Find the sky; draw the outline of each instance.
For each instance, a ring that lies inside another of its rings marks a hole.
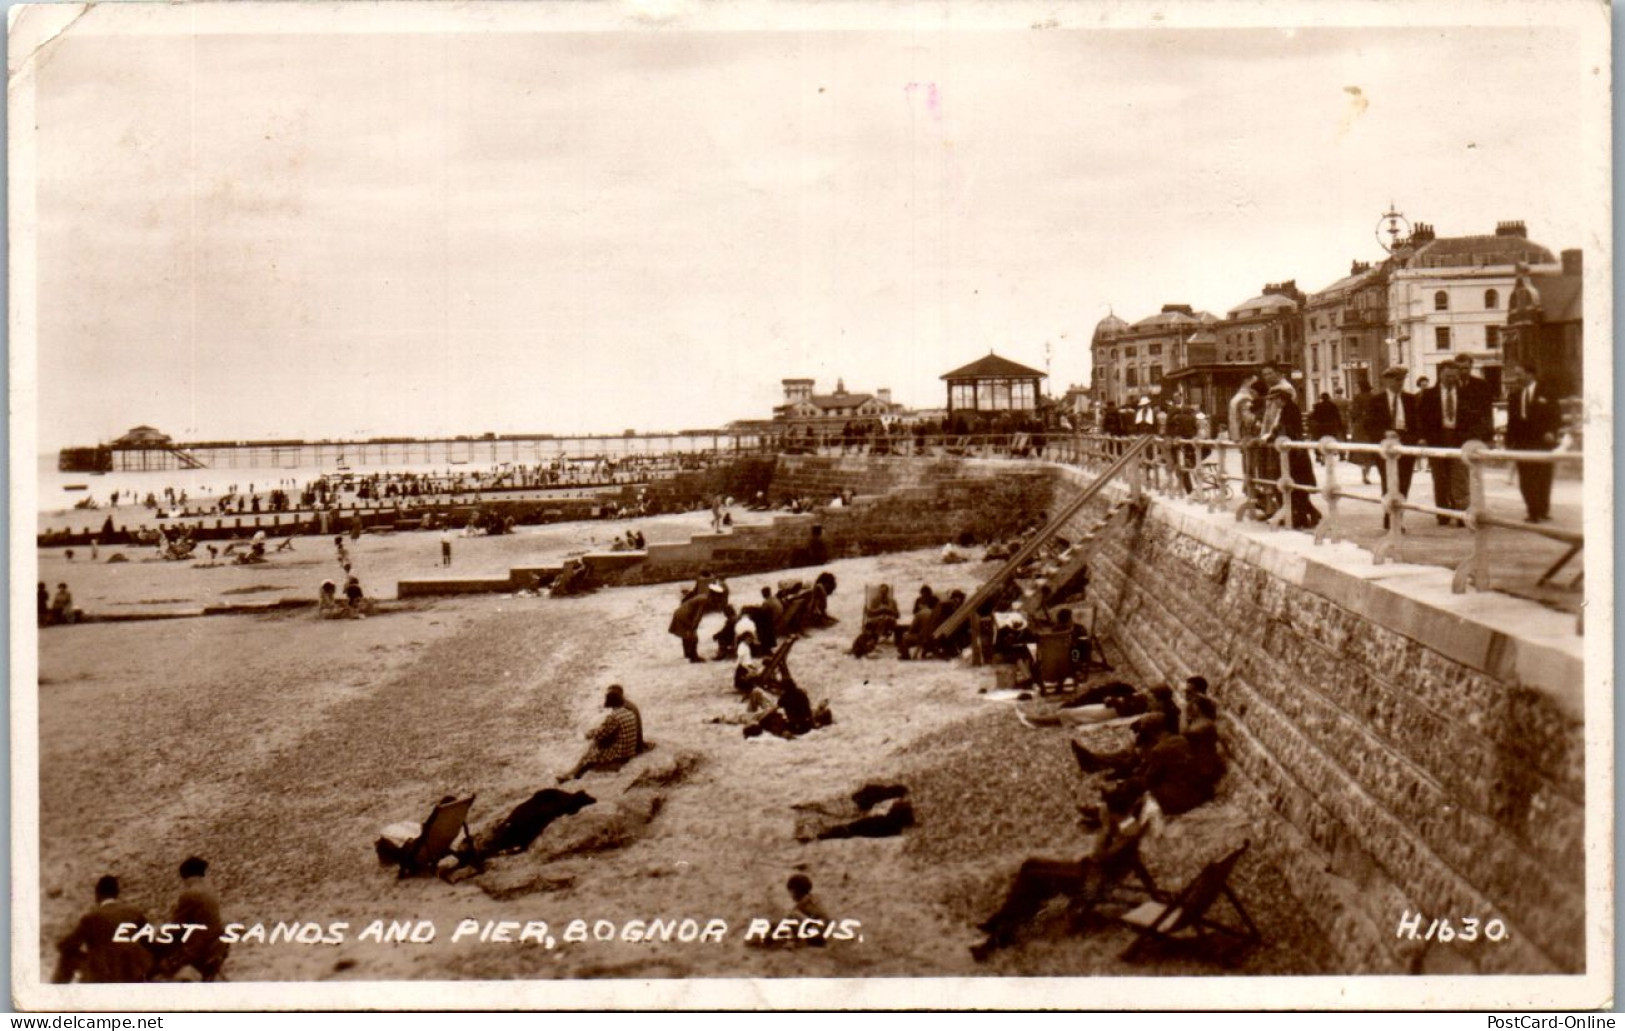
[[[1050,372],[1052,392],[1089,381],[1088,337],[1109,310],[1133,322],[1175,302],[1222,314],[1280,279],[1316,291],[1381,253],[1373,230],[1391,203],[1446,236],[1492,231],[1497,220],[1518,219],[1549,249],[1606,247],[1608,216],[1587,190],[1602,122],[1575,105],[1590,75],[1572,27],[1361,29],[1082,29],[790,31],[191,33],[180,16],[158,31],[119,32],[113,14],[77,24],[34,57],[39,449],[108,440],[143,422],[183,439],[676,430],[768,416],[784,377],[815,377],[821,390],[891,388],[898,402],[942,406],[940,374],[992,351]]]

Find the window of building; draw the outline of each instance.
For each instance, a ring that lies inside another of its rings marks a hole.
[[[1449,311],[1449,300],[1447,292],[1441,290],[1434,293],[1434,311]]]
[[[1488,349],[1493,350],[1498,350],[1501,346],[1501,333],[1502,327],[1492,325],[1486,327],[1486,344]]]
[[[1163,370],[1161,364],[1151,365],[1149,376],[1147,381],[1148,385],[1160,382],[1163,374]]]
[[[1132,358],[1136,357],[1136,347],[1124,347],[1124,356],[1127,358]]]
[[[1125,372],[1125,387],[1138,387],[1137,368],[1133,367],[1129,367]]]
[[[1332,341],[1329,345],[1328,372],[1332,371],[1336,369],[1338,365],[1338,342]]]
[[[1310,372],[1318,374],[1319,370],[1319,359],[1320,357],[1319,348],[1310,348]]]
[[[1001,379],[982,381],[979,387],[980,408],[987,410],[1008,410],[1011,406],[1010,380]]]
[[[1484,305],[1486,309],[1494,310],[1498,308],[1499,299],[1497,290],[1490,289],[1485,291],[1484,300]]]
[[[1118,349],[1113,348],[1110,353],[1111,359],[1116,360],[1118,357]]]
[[[974,384],[969,383],[953,383],[950,388],[952,407],[957,410],[972,410],[975,406]]]
[[[1450,327],[1446,326],[1435,327],[1435,345],[1437,350],[1444,351],[1451,350],[1452,346]]]
[[[1153,344],[1148,346],[1148,355],[1152,357],[1157,357],[1161,355],[1162,347],[1160,344]]]
[[[1015,408],[1023,410],[1029,410],[1036,407],[1035,383],[1030,380],[1019,380],[1012,383],[1011,393],[1012,403]]]

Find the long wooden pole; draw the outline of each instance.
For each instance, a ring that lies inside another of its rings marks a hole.
[[[1011,576],[1023,565],[1112,479],[1132,462],[1136,461],[1152,440],[1151,436],[1140,436],[1074,500],[1066,505],[1044,528],[1034,535],[969,599],[938,627],[934,635],[939,640],[950,635],[985,602],[994,595]]]

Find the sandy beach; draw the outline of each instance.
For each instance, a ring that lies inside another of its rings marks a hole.
[[[927,581],[940,590],[975,587],[990,566],[942,566],[932,551],[833,562],[841,586],[830,605],[841,624],[797,643],[790,666],[814,700],[828,699],[837,722],[798,740],[743,739],[737,726],[706,722],[738,711],[728,663],[686,664],[666,627],[680,585],[611,589],[578,598],[487,596],[401,604],[367,621],[320,621],[309,612],[51,628],[40,634],[41,964],[54,963],[54,943],[85,905],[96,876],[115,871],[150,917],[168,914],[179,860],[192,852],[209,857],[228,921],[349,923],[343,945],[238,944],[226,969],[232,980],[1157,973],[1212,972],[1210,964],[1176,955],[1132,966],[1116,958],[1132,937],[1118,926],[1072,935],[1061,918],[1039,920],[1028,944],[977,966],[966,951],[1020,861],[1030,855],[1069,857],[1080,845],[1075,809],[1099,792],[1072,764],[1061,731],[1024,728],[1009,702],[989,700],[994,674],[955,662],[899,662],[889,648],[863,661],[845,654],[860,617],[862,584],[887,581],[906,599]],[[464,881],[401,880],[377,862],[372,844],[387,823],[421,819],[444,793],[478,793],[470,823],[487,828],[575,761],[608,683],[624,684],[657,748],[616,774],[589,773],[579,785],[599,802],[549,828],[528,853],[494,860],[484,874]],[[331,542],[312,538],[263,566],[202,569],[158,561],[90,565],[45,554],[42,578],[71,577],[81,607],[135,605],[254,589],[247,596],[308,595],[336,570]],[[556,947],[449,940],[459,920],[546,920],[557,934],[571,921],[687,918],[728,921],[722,944],[587,942]],[[900,837],[800,843],[794,835],[798,804],[836,801],[872,780],[909,785],[920,822]],[[1261,864],[1242,864],[1235,882],[1268,941],[1241,968],[1252,973],[1314,973],[1328,970],[1281,880]],[[861,939],[798,951],[746,949],[741,940],[752,917],[778,918],[788,907],[784,879],[803,870],[832,917],[861,920]],[[630,523],[577,523],[455,543],[455,572],[488,573],[601,545]],[[1219,801],[1178,819],[1145,853],[1158,882],[1178,885],[1249,832],[1222,792]],[[396,576],[439,570],[437,534],[370,535],[356,548],[364,583],[387,598]],[[436,922],[437,941],[417,945],[358,942],[358,931],[374,919]],[[704,528],[705,513],[636,521],[650,540],[681,539]],[[735,598],[779,579],[771,574],[734,581]],[[629,788],[644,772],[676,769],[666,783]],[[569,853],[589,825],[602,849]],[[706,655],[718,618],[701,628]]]

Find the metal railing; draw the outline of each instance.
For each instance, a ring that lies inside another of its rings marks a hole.
[[[1492,531],[1535,536],[1567,545],[1565,553],[1537,581],[1537,586],[1550,580],[1585,547],[1583,531],[1506,517],[1491,511],[1485,478],[1511,464],[1584,465],[1581,451],[1522,451],[1494,448],[1474,440],[1459,448],[1408,446],[1391,433],[1382,443],[1357,443],[1326,436],[1314,442],[1280,438],[1272,443],[1153,436],[1145,451],[1132,457],[1123,475],[1134,498],[1147,491],[1203,503],[1212,512],[1232,505],[1237,521],[1256,521],[1281,529],[1292,529],[1293,496],[1318,497],[1324,509],[1312,529],[1316,545],[1350,538],[1346,504],[1378,506],[1387,518],[1385,531],[1371,549],[1376,565],[1404,560],[1407,512],[1458,521],[1473,536],[1469,555],[1454,567],[1452,587],[1456,593],[1491,590]],[[825,440],[817,445],[783,448],[790,453],[830,455],[876,455],[1052,461],[1097,470],[1116,462],[1138,438],[1062,432],[964,435],[940,434]],[[1424,460],[1431,461],[1441,473],[1458,461],[1465,468],[1466,506],[1457,508],[1414,501],[1399,492],[1402,467]],[[1340,479],[1338,461],[1364,456],[1380,464],[1386,491],[1376,497],[1348,490]],[[1290,468],[1294,451],[1320,459],[1315,485],[1296,483]]]
[[[1491,530],[1537,536],[1567,545],[1567,552],[1538,579],[1537,585],[1553,578],[1584,546],[1584,531],[1508,518],[1490,511],[1485,478],[1512,463],[1582,466],[1583,454],[1573,451],[1526,451],[1495,449],[1474,440],[1459,448],[1407,446],[1391,434],[1381,443],[1353,443],[1326,436],[1318,441],[1294,441],[1283,437],[1270,444],[1207,439],[1194,440],[1154,438],[1145,473],[1150,489],[1166,495],[1196,500],[1216,512],[1233,501],[1236,520],[1255,520],[1284,529],[1292,526],[1292,498],[1299,494],[1322,500],[1324,508],[1312,529],[1316,545],[1349,537],[1343,503],[1379,505],[1387,519],[1383,534],[1371,550],[1376,564],[1403,560],[1406,512],[1457,521],[1473,535],[1470,555],[1456,566],[1451,588],[1458,593],[1491,589]],[[1450,474],[1451,463],[1462,463],[1467,486],[1465,507],[1458,508],[1413,501],[1399,491],[1403,465],[1425,459],[1435,464],[1435,474]],[[1344,489],[1339,477],[1339,459],[1368,455],[1381,464],[1386,491],[1377,497]],[[1318,484],[1297,483],[1290,468],[1293,451],[1319,457]],[[1104,456],[1121,446],[1119,438],[1095,438],[1105,442],[1094,447]],[[1226,459],[1231,452],[1239,454],[1241,473],[1232,473]]]

